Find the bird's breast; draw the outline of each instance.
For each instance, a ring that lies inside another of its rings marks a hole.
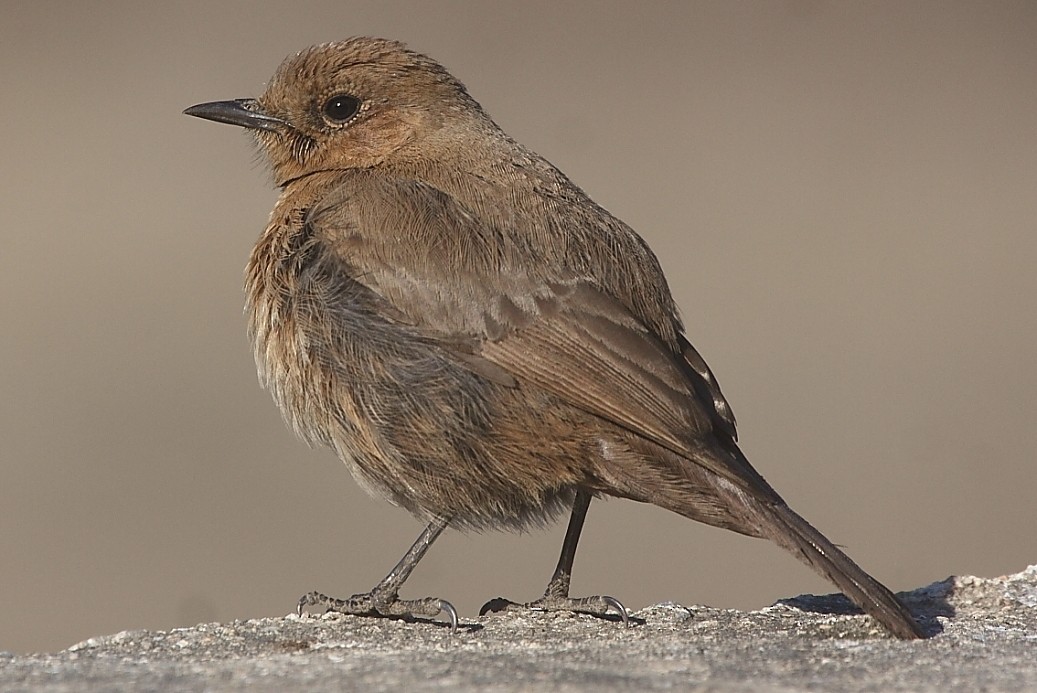
[[[260,381],[270,391],[288,423],[298,435],[311,444],[328,443],[326,416],[320,414],[328,408],[320,400],[321,365],[314,358],[314,346],[306,324],[307,316],[299,310],[303,295],[300,251],[306,240],[306,227],[302,221],[303,211],[289,211],[280,215],[275,207],[274,216],[253,250],[246,271],[246,312],[249,332]]]

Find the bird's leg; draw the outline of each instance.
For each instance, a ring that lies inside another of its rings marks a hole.
[[[480,611],[480,616],[490,612],[502,611],[518,606],[547,611],[571,611],[602,616],[607,614],[610,609],[618,613],[625,625],[629,625],[629,613],[620,601],[610,596],[594,596],[575,598],[569,596],[571,576],[576,549],[591,500],[590,493],[582,489],[577,491],[558,563],[543,596],[535,601],[520,605],[501,598],[494,599],[484,605]]]
[[[437,518],[431,522],[397,564],[370,592],[355,594],[346,599],[333,598],[315,591],[309,593],[300,598],[297,611],[301,617],[305,606],[323,606],[328,611],[347,614],[392,617],[425,616],[434,617],[443,612],[449,616],[452,630],[457,631],[458,617],[456,609],[447,601],[434,597],[412,600],[401,600],[398,596],[398,591],[431,545],[449,523],[449,519]]]

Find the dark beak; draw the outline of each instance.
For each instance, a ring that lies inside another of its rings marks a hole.
[[[238,99],[238,100],[203,103],[190,107],[183,111],[185,114],[217,122],[230,124],[252,129],[259,129],[273,131],[279,131],[288,125],[285,121],[262,112],[257,101],[253,99]]]

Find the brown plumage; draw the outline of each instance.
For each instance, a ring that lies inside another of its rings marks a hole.
[[[611,495],[655,504],[696,520],[776,542],[825,576],[894,634],[907,639],[923,635],[905,606],[785,504],[737,449],[733,415],[708,367],[687,339],[658,260],[637,233],[595,203],[549,162],[508,137],[441,65],[393,41],[357,38],[308,48],[284,62],[260,99],[201,104],[186,113],[251,128],[268,158],[282,193],[248,263],[246,289],[249,326],[260,374],[293,429],[307,441],[333,447],[362,485],[430,522],[428,528],[392,573],[373,590],[341,601],[313,593],[301,601],[347,612],[391,615],[457,613],[439,599],[400,601],[396,592],[429,545],[447,524],[463,528],[514,527],[543,522],[570,505],[574,510],[559,563],[545,596],[531,606],[627,614],[620,603],[609,597],[570,598],[567,593],[573,557],[590,497]]]

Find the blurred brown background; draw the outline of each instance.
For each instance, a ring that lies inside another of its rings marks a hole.
[[[312,43],[366,33],[398,38],[444,62],[508,132],[546,156],[649,240],[666,268],[693,341],[712,365],[736,411],[748,457],[795,507],[890,587],[906,590],[952,574],[1002,575],[1037,561],[1037,465],[1037,6],[1032,2],[974,2],[374,3],[336,1],[319,3],[4,3],[0,15],[2,246],[0,260],[0,651],[53,650],[104,632],[286,614],[300,594],[314,588],[344,596],[370,587],[394,564],[420,529],[405,513],[362,494],[339,462],[294,440],[256,378],[242,319],[242,267],[276,197],[244,133],[180,115],[196,102],[257,95],[283,57]],[[776,548],[625,501],[593,506],[576,566],[574,593],[612,593],[634,608],[665,600],[746,608],[829,586]],[[449,597],[469,618],[488,597],[538,597],[556,560],[565,522],[544,534],[445,535],[403,591]]]

